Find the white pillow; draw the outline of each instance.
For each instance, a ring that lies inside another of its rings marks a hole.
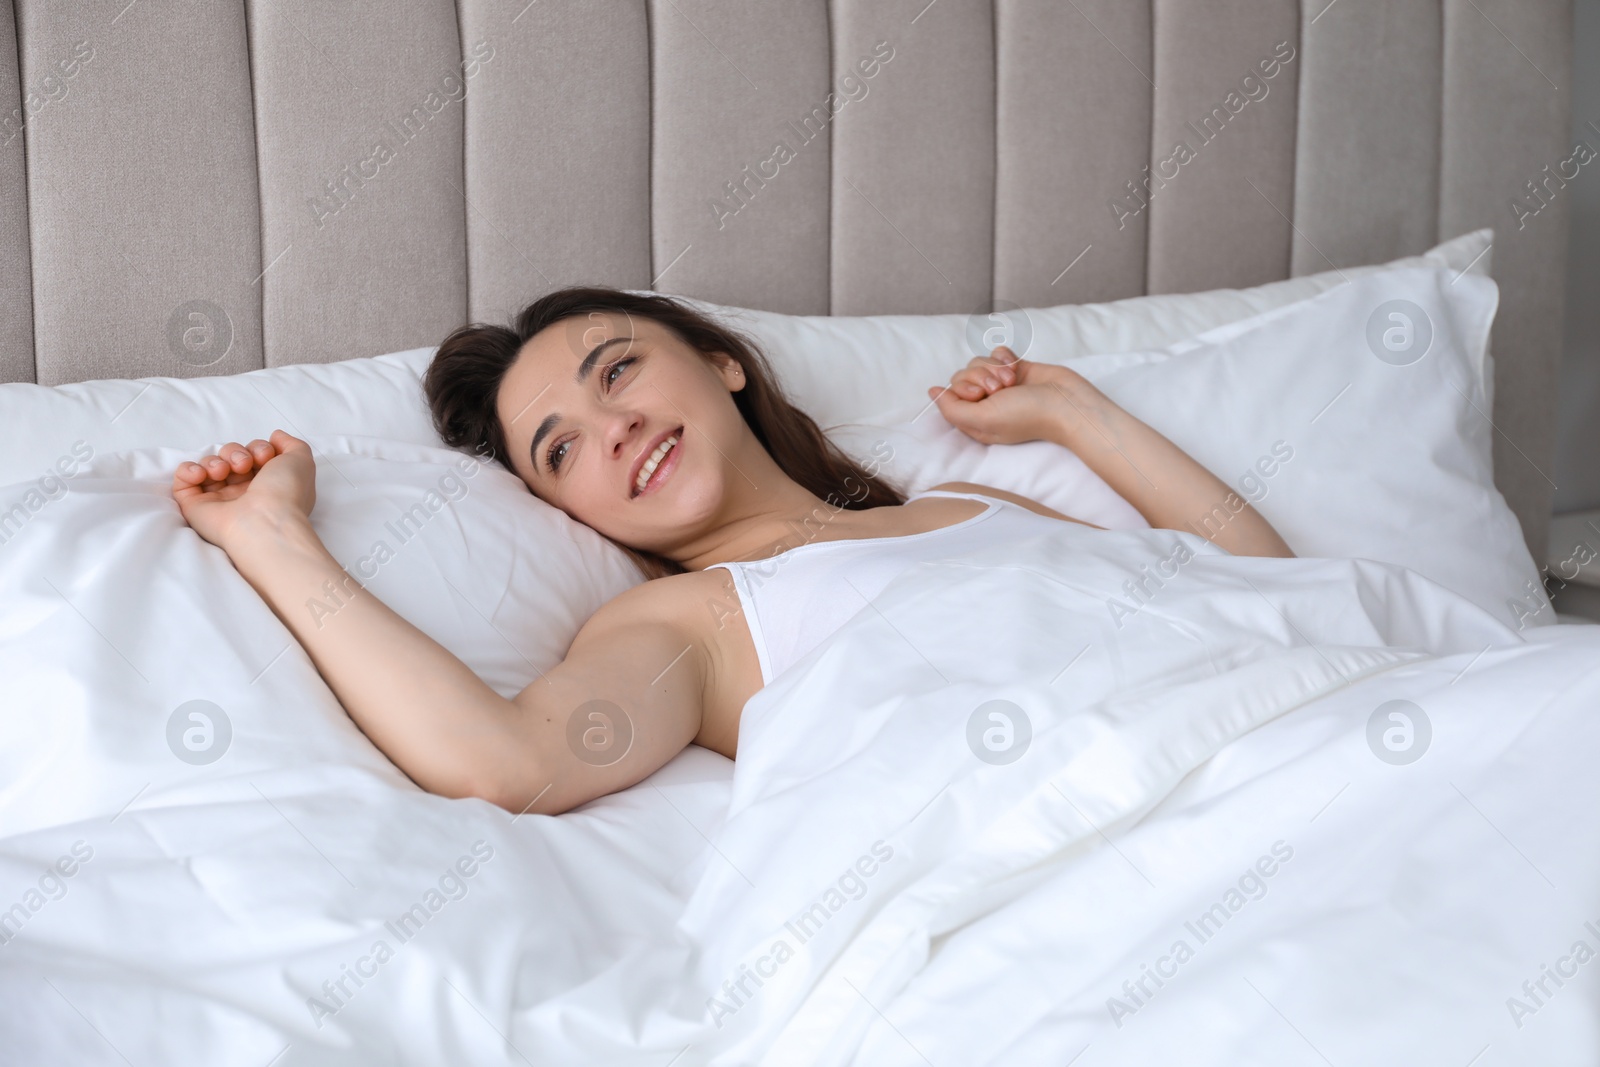
[[[925,402],[911,419],[883,426],[867,420],[831,426],[827,436],[859,462],[877,461],[877,471],[911,494],[943,482],[961,481],[1001,488],[1027,496],[1067,515],[1111,529],[1148,529],[1145,518],[1074,455],[1044,441],[1013,445],[982,445],[950,425],[932,402]],[[1157,351],[1108,353],[1069,358],[1035,344],[1032,360],[1069,366],[1097,384],[1111,373],[1135,366],[1160,363],[1250,332],[1280,316],[1298,313],[1313,293],[1290,304],[1272,308],[1242,320],[1226,323]],[[1464,353],[1483,397],[1492,396],[1492,376],[1487,372],[1488,354],[1486,343]],[[1230,478],[1227,470],[1212,471],[1245,496],[1255,491],[1239,477]],[[1387,275],[1393,267],[1363,269],[1356,277]],[[1027,312],[1030,316],[1049,318],[1069,309]]]
[[[769,354],[791,399],[826,429],[845,423],[892,425],[910,421],[926,404],[926,386],[947,383],[950,373],[1003,342],[1027,359],[1060,360],[1097,354],[1146,351],[1307,298],[1373,272],[1401,267],[1441,267],[1488,276],[1492,230],[1486,228],[1446,241],[1422,256],[1293,278],[1248,289],[1136,297],[1107,303],[1000,311],[987,315],[795,316],[688,301],[726,320],[759,341]]]
[[[889,425],[910,419],[925,403],[924,386],[942,382],[975,354],[986,330],[1012,326],[1010,339],[1027,358],[1062,358],[1153,348],[1304,298],[1376,266],[1300,277],[1243,290],[1137,297],[1105,304],[1067,305],[999,318],[955,315],[854,317],[794,316],[698,304],[751,333],[768,351],[787,393],[822,426],[858,421]],[[329,364],[299,364],[218,377],[114,379],[47,387],[26,383],[0,384],[0,425],[6,428],[7,448],[0,452],[0,486],[35,478],[86,450],[96,455],[157,446],[204,454],[228,440],[246,441],[280,427],[301,437],[356,435],[438,446],[418,381],[436,349],[428,347]],[[1444,243],[1424,255],[1394,262],[1486,270],[1491,231],[1482,229]],[[1020,331],[1033,335],[1030,344],[1021,344]]]
[[[1412,268],[1353,275],[1350,284],[1159,351],[1066,361],[1134,415],[1153,426],[1250,500],[1301,556],[1360,557],[1401,564],[1465,596],[1515,628],[1552,622],[1553,616],[1517,521],[1492,482],[1491,376],[1486,373],[1486,345],[1499,293],[1491,280],[1436,268]],[[1067,514],[1110,526],[1126,526],[1080,460],[1058,447],[961,446],[959,432],[856,426],[839,436],[852,454],[873,434],[901,444],[887,473],[901,475],[916,489],[938,480],[968,480],[1028,493]]]
[[[431,347],[329,364],[300,364],[222,376],[194,378],[105,379],[48,387],[27,383],[0,384],[0,425],[7,429],[7,447],[0,456],[0,486],[32,479],[85,452],[102,455],[133,449],[165,447],[202,455],[230,440],[245,442],[280,428],[306,439],[343,435],[366,436],[438,447],[419,379],[436,349]]]
[[[509,471],[453,450],[374,438],[313,436],[310,440],[317,455],[317,499],[312,523],[336,560],[374,595],[452,652],[502,695],[511,696],[561,661],[581,624],[603,604],[641,580],[629,559],[598,533],[541,502]],[[181,527],[182,519],[169,490],[173,469],[193,454],[172,449],[144,449],[95,458],[69,479],[36,481],[0,490],[0,536],[25,538],[34,522],[46,528],[61,518],[60,497],[93,498],[95,521],[116,525],[164,519]],[[303,610],[320,625],[335,626],[346,596],[337,589],[303,604]],[[27,520],[17,523],[13,505],[23,507]]]
[[[1110,529],[1143,529],[1149,526],[1141,514],[1084,464],[1076,455],[1050,442],[1038,441],[1012,445],[982,445],[950,425],[931,402],[918,418],[888,427],[856,422],[839,425],[826,431],[830,439],[859,463],[912,495],[944,482],[967,482],[1007,490],[1034,499],[1068,516]],[[1063,361],[1081,371],[1081,360]]]

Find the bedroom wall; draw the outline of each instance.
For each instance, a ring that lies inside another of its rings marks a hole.
[[[1600,508],[1600,182],[1600,159],[1595,159],[1562,192],[1570,194],[1565,344],[1561,371],[1555,511],[1559,513]],[[1576,0],[1575,9],[1572,115],[1572,138],[1600,151],[1600,0]]]

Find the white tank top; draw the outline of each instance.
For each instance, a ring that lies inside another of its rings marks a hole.
[[[966,492],[928,490],[906,498],[940,495],[980,500],[988,505],[982,513],[950,526],[908,535],[808,542],[763,560],[711,564],[730,571],[758,657],[764,686],[811,651],[867,605],[892,579],[914,564],[947,555],[990,548],[1059,527],[1061,521],[999,499]]]

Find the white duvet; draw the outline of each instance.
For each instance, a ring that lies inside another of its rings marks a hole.
[[[737,766],[694,748],[637,788],[554,819],[421,793],[361,738],[285,630],[217,553],[153,504],[138,521],[92,522],[99,499],[73,491],[0,550],[0,1005],[0,1062],[22,1064],[936,1064],[1595,1064],[1600,1047],[1600,628],[1557,626],[1519,633],[1466,600],[1398,567],[1364,561],[1236,559],[1187,534],[1061,527],[999,554],[918,565],[746,707]]]

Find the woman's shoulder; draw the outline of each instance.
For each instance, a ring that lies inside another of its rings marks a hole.
[[[737,612],[739,608],[737,591],[729,572],[723,568],[711,568],[700,571],[688,571],[644,581],[615,596],[596,612],[594,618],[615,621],[656,620],[699,632],[708,621],[713,625],[726,612]]]
[[[646,623],[666,627],[688,646],[698,648],[708,679],[703,697],[705,725],[698,742],[731,757],[736,746],[739,709],[764,684],[759,655],[747,625],[743,623],[741,602],[730,572],[722,567],[676,574],[645,581],[607,602],[587,624],[603,629]]]

